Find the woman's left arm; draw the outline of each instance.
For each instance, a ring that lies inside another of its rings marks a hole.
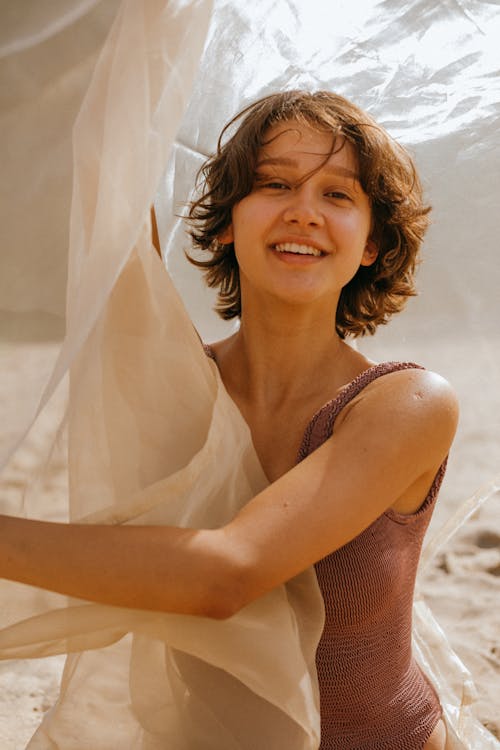
[[[159,526],[105,526],[49,523],[9,517],[0,517],[0,576],[110,605],[224,618],[295,575],[357,536],[377,517],[415,487],[423,498],[448,451],[456,428],[457,406],[453,391],[442,378],[426,371],[407,370],[383,376],[370,385],[345,409],[332,437],[313,453],[250,501],[229,524],[219,529],[198,530]]]
[[[216,578],[220,573],[222,559],[215,532],[164,526],[119,526],[55,523],[0,515],[0,576],[12,580],[59,592],[74,597],[116,606],[219,617],[225,615],[216,609],[221,598]]]

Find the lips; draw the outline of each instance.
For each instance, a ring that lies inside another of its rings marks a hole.
[[[317,248],[307,244],[288,242],[273,245],[273,249],[281,253],[290,253],[300,255],[307,255],[317,257],[324,255],[324,252]]]

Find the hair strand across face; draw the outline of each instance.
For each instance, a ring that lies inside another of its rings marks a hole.
[[[378,248],[377,260],[369,267],[362,266],[342,291],[337,309],[336,330],[341,337],[373,334],[377,326],[388,322],[391,316],[403,308],[408,298],[415,294],[414,276],[420,247],[429,222],[430,207],[423,203],[422,188],[412,159],[408,152],[366,113],[341,96],[328,92],[287,91],[262,98],[239,113],[222,131],[216,152],[200,169],[201,195],[191,203],[188,218],[193,246],[209,256],[201,259],[188,256],[191,262],[204,270],[207,284],[218,290],[217,311],[222,318],[231,319],[241,315],[239,272],[233,244],[223,244],[219,239],[230,225],[233,207],[253,190],[258,157],[270,127],[280,123],[301,123],[332,134],[332,150],[336,148],[339,137],[351,144],[357,156],[361,186],[370,199],[373,218],[372,240]],[[234,133],[226,137],[237,126]]]

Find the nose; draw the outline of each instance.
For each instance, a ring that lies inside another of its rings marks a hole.
[[[321,226],[324,220],[323,215],[315,197],[307,184],[305,184],[289,192],[290,196],[282,217],[286,223],[298,226]]]

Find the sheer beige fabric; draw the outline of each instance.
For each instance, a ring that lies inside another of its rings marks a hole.
[[[4,342],[58,335],[63,320],[67,335],[54,363],[53,346],[26,358],[18,399],[2,403],[5,462],[22,438],[40,401],[40,410],[70,370],[69,443],[69,516],[88,523],[171,523],[196,527],[222,524],[266,483],[244,421],[222,386],[215,365],[205,356],[196,328],[206,340],[222,335],[225,329],[206,314],[211,299],[182,257],[188,244],[178,214],[193,184],[195,172],[225,121],[246,102],[270,90],[295,86],[333,88],[358,101],[415,149],[439,216],[429,242],[431,248],[445,248],[443,261],[432,251],[422,301],[368,351],[375,357],[390,343],[391,358],[405,352],[405,336],[412,337],[411,360],[426,351],[427,325],[439,326],[451,352],[421,359],[445,374],[464,356],[476,358],[478,374],[488,365],[497,377],[494,268],[489,264],[494,196],[490,153],[499,145],[491,124],[500,100],[491,76],[496,66],[487,42],[500,26],[493,9],[433,10],[424,3],[407,2],[404,22],[394,23],[394,4],[369,2],[329,9],[328,24],[320,2],[264,2],[244,8],[238,3],[197,0],[125,0],[117,12],[74,129],[74,166],[66,317],[60,303],[63,252],[52,254],[48,197],[36,207],[37,191],[30,205],[35,222],[30,233],[22,200],[17,202],[9,227],[19,249],[38,247],[37,253],[25,256],[32,288],[19,295],[20,285],[2,281]],[[110,749],[278,748],[313,750],[319,744],[319,717],[314,655],[322,624],[322,604],[313,571],[308,571],[226,621],[134,611],[73,601],[3,582],[0,655],[4,659],[69,653],[59,699],[28,746],[33,750]],[[453,748],[499,748],[499,744],[472,718],[470,676],[454,654],[420,598],[415,607],[415,639],[418,656],[440,690]],[[31,54],[92,16],[90,39],[103,32],[116,10],[116,2],[53,4],[50,12],[1,42],[7,73],[22,55]],[[40,122],[44,148],[58,118],[47,113],[56,102],[64,112],[64,82],[75,101],[90,63],[85,60],[67,73],[78,85],[66,80],[41,92],[48,129]],[[165,258],[183,302],[150,244],[149,207],[155,198]],[[11,135],[23,105],[34,119],[36,96],[21,87],[16,105],[4,110],[3,125]],[[21,278],[20,250],[9,256],[3,280]],[[3,350],[4,378],[12,378],[11,363],[20,353],[7,344]],[[462,512],[464,517],[499,489],[495,481]],[[488,410],[474,401],[482,427],[496,435]],[[474,232],[454,205],[465,192]],[[444,170],[452,164],[462,190],[454,191]],[[9,168],[14,179],[24,141],[21,137]],[[438,29],[448,29],[449,43],[438,48]],[[443,283],[454,305],[439,306]],[[30,513],[45,515],[36,500],[27,502]],[[14,193],[26,183],[21,174],[8,188]],[[484,255],[471,257],[471,242],[482,247]],[[36,272],[48,285],[32,283]],[[446,528],[429,552],[448,536]],[[7,510],[22,512],[13,500]],[[41,159],[41,143],[32,158]]]
[[[211,9],[209,3],[133,2],[123,4],[99,63],[74,132],[75,164],[68,291],[67,335],[48,388],[49,392],[71,362],[69,437],[70,518],[92,522],[174,523],[210,527],[230,519],[241,505],[267,484],[251,444],[248,428],[221,385],[220,380],[150,243],[149,209],[183,110],[204,40]],[[131,611],[76,602],[67,606],[62,598],[58,608],[2,631],[0,647],[5,658],[102,649],[69,658],[64,675],[61,699],[30,746],[107,749],[118,741],[121,747],[231,748],[285,744],[291,747],[315,747],[320,736],[313,657],[322,622],[322,603],[312,570],[225,622]]]
[[[245,747],[257,742],[271,747],[283,738],[293,747],[315,747],[318,729],[313,662],[321,621],[321,602],[312,570],[224,622],[77,603],[3,631],[1,646],[4,656],[22,656],[107,647],[131,632],[132,637],[114,647],[70,658],[65,671],[64,698],[44,725],[51,740],[66,748],[88,746],[109,749],[114,730],[101,731],[102,718],[117,713],[122,747],[136,747],[140,737],[145,747]],[[214,364],[206,358],[197,335],[150,244],[147,226],[107,302],[105,313],[91,335],[72,372],[69,456],[72,518],[88,522],[172,523],[197,527],[219,525],[231,518],[242,504],[267,484],[251,445],[248,429],[221,385]]]

